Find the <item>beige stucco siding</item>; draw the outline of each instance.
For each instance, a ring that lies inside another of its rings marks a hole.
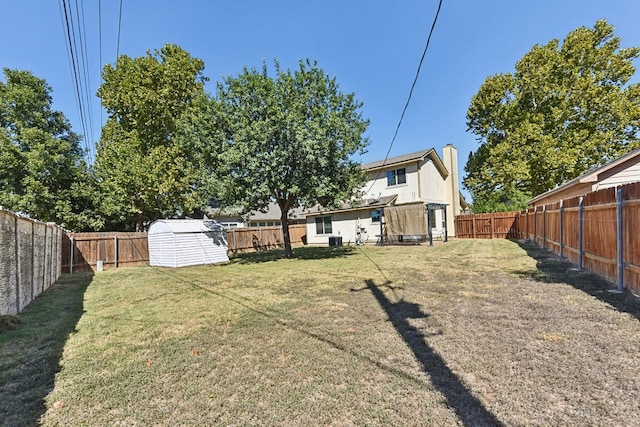
[[[445,203],[444,194],[444,181],[440,173],[432,161],[428,159],[421,164],[421,169],[422,173],[420,174],[422,193],[421,201],[426,202]]]
[[[319,216],[313,216],[307,217],[307,240],[309,244],[321,244],[328,245],[330,236],[338,236],[342,237],[343,245],[354,244],[356,239],[356,228],[358,225],[368,231],[363,236],[366,241],[371,242],[375,242],[380,231],[379,224],[371,222],[371,209],[366,210],[330,213],[322,216],[330,216],[332,219],[332,234],[316,234],[316,224],[315,219]]]
[[[374,198],[394,195],[398,196],[395,204],[401,204],[419,201],[430,202],[445,203],[444,191],[445,185],[442,176],[432,161],[428,158],[420,162],[413,162],[401,165],[397,165],[372,172],[369,180],[364,187],[365,191],[369,190],[364,198]],[[403,184],[387,186],[387,171],[405,167],[407,182]]]
[[[398,196],[396,203],[404,203],[418,200],[418,162],[413,162],[407,164],[397,165],[374,171],[370,173],[369,180],[364,187],[365,191],[370,189],[364,198],[376,198],[380,196],[389,196],[397,194]],[[406,183],[389,186],[387,184],[387,172],[390,170],[395,170],[400,168],[404,168],[406,172]]]
[[[597,189],[600,189],[614,187],[620,185],[636,182],[640,181],[640,162],[635,164],[631,165],[625,169],[623,169],[604,179],[598,184]]]

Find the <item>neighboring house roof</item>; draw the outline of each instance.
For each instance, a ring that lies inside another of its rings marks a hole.
[[[464,196],[461,192],[458,192],[459,196],[460,204],[462,210],[465,211],[469,208],[468,202],[466,200]]]
[[[640,165],[640,149],[636,149],[624,155],[607,163],[602,166],[593,168],[582,175],[542,194],[538,195],[530,200],[527,204],[535,204],[541,200],[552,199],[560,200],[561,196],[571,197],[581,195],[599,189],[598,184],[607,179],[627,169],[631,168],[635,165]],[[640,166],[634,172],[634,173],[620,179],[620,182],[615,181],[611,181],[610,185],[604,185],[599,188],[607,188],[619,184],[640,181]]]
[[[273,202],[268,205],[268,208],[266,212],[255,211],[251,211],[248,218],[252,221],[279,220],[281,219],[281,210],[278,204]],[[290,211],[288,216],[292,219],[304,219],[307,213],[301,208],[295,208]]]
[[[251,211],[247,214],[242,213],[242,209],[238,207],[224,208],[213,208],[209,207],[206,211],[207,216],[213,218],[232,218],[244,221],[279,221],[281,218],[281,211],[277,203],[271,202],[268,206],[266,212],[261,212],[256,210]],[[306,212],[301,208],[297,208],[289,211],[289,218],[294,219],[305,219]]]
[[[427,156],[431,159],[444,179],[448,176],[449,172],[433,147],[424,150],[402,155],[368,163],[362,165],[363,168],[369,171],[385,168],[392,166],[398,166],[404,164],[424,160]]]
[[[323,215],[329,213],[335,213],[368,209],[374,209],[387,206],[394,204],[398,196],[397,194],[388,196],[384,196],[377,199],[368,199],[363,201],[359,204],[355,205],[344,203],[339,207],[335,209],[323,209],[320,205],[316,205],[307,212],[305,216],[312,216]]]

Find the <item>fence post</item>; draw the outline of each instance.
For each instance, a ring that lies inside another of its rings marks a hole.
[[[560,200],[559,215],[559,225],[560,243],[559,241],[560,246],[559,250],[560,254],[560,256],[564,258],[563,246],[563,209],[564,211],[563,204],[563,200]]]
[[[14,227],[13,231],[14,235],[13,237],[14,243],[14,258],[15,262],[14,264],[15,272],[14,270],[15,280],[15,289],[16,293],[15,300],[16,305],[15,314],[19,313],[21,311],[20,302],[20,288],[21,282],[20,269],[19,248],[18,225],[18,217],[14,215]]]
[[[623,250],[623,211],[622,188],[618,187],[616,192],[617,206],[617,257],[618,269],[617,292],[623,292],[624,287],[623,278],[624,269]]]
[[[542,209],[542,245],[543,249],[546,249],[546,205],[544,205]]]
[[[534,207],[533,218],[533,240],[536,245],[537,243],[537,223],[536,219],[537,210],[537,206]]]
[[[74,252],[75,246],[74,248],[75,242],[73,234],[70,239],[70,248],[69,267],[69,273],[73,273]]]
[[[118,241],[117,232],[115,232],[114,235],[114,269],[117,269],[118,267]]]
[[[36,260],[35,255],[35,222],[31,221],[31,282],[32,280],[31,286],[31,290],[30,301],[33,301],[39,292],[33,290],[36,283],[35,274],[35,264]]]
[[[472,228],[472,235],[474,239],[476,238],[475,225],[475,215],[473,215],[471,216]]]
[[[583,197],[579,197],[579,228],[578,232],[579,258],[579,263],[578,267],[581,271],[583,268],[583,232],[584,214],[584,210]]]
[[[525,235],[524,237],[527,241],[529,238],[529,230],[528,226],[529,220],[529,211],[528,207],[525,211]]]
[[[43,289],[48,289],[50,283],[48,283],[47,270],[47,264],[48,266],[47,257],[47,234],[48,228],[45,224],[44,229],[45,233],[44,234],[44,251],[43,259],[44,261],[42,282],[43,280]]]
[[[491,240],[492,239],[494,239],[494,218],[492,215],[490,218]]]
[[[233,251],[234,253],[237,252],[237,245],[236,236],[236,232],[235,227],[233,230],[232,228],[233,244]]]

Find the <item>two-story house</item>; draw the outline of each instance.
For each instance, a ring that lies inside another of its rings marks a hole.
[[[426,240],[429,233],[438,236],[455,234],[454,219],[467,205],[459,190],[457,150],[450,144],[443,148],[442,160],[433,148],[370,163],[364,164],[363,168],[367,171],[369,178],[363,189],[366,193],[362,200],[353,202],[339,209],[327,210],[317,207],[307,212],[307,241],[311,244],[327,244],[330,237],[341,236],[343,243],[356,242],[359,237],[368,242],[377,242],[382,234],[387,241],[418,240]]]

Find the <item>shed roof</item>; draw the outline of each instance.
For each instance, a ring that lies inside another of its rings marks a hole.
[[[160,233],[172,233],[176,234],[181,233],[196,233],[218,231],[222,229],[218,222],[209,220],[185,219],[160,219],[151,224],[148,229],[149,234]]]

